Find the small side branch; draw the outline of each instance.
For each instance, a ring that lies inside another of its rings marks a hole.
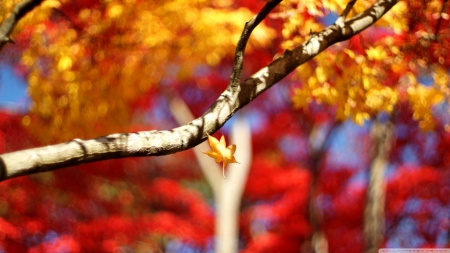
[[[347,5],[346,7],[340,16],[341,17],[343,17],[345,19],[348,15],[350,11],[353,7],[357,0],[351,0]]]
[[[272,10],[282,1],[280,0],[269,0],[261,10],[248,22],[246,22],[245,26],[236,47],[235,58],[232,73],[230,77],[230,87],[237,87],[240,83],[242,73],[243,65],[243,60],[246,46],[249,38],[254,28],[260,24],[269,13]]]
[[[446,5],[448,1],[449,0],[444,0],[440,13],[439,19],[436,26],[435,35],[435,41],[439,40],[438,39],[438,35],[441,23],[443,17],[442,16],[446,7]]]
[[[310,161],[310,168],[312,175],[310,186],[309,201],[308,199],[309,207],[309,217],[312,227],[311,245],[315,253],[328,253],[328,243],[326,235],[323,229],[323,210],[321,206],[316,203],[319,190],[318,182],[320,165],[325,153],[329,150],[331,138],[339,127],[340,123],[336,121],[325,134],[321,134],[323,130],[321,126],[317,125],[313,125],[309,135]]]
[[[0,29],[0,51],[6,43],[14,43],[10,37],[9,36],[12,32],[14,28],[22,17],[23,17],[29,12],[41,3],[44,0],[25,0],[15,6],[10,16],[1,24]]]
[[[341,23],[343,24],[350,11],[353,7],[357,0],[351,0],[347,5],[346,7],[339,17],[336,22],[336,24],[341,24]]]

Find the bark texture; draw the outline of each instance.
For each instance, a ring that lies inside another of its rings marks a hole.
[[[364,217],[364,232],[366,243],[366,253],[376,253],[381,245],[385,232],[385,221],[384,217],[386,189],[385,173],[389,159],[389,154],[394,133],[394,126],[389,123],[380,123],[375,121],[371,130],[371,134],[373,142],[372,159],[370,171],[369,185],[367,192],[367,200]]]

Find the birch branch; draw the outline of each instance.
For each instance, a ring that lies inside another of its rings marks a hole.
[[[44,0],[26,0],[16,5],[13,10],[10,16],[4,21],[0,27],[0,51],[6,43],[14,43],[9,36],[21,18],[23,17],[34,8],[39,5]]]
[[[232,73],[230,77],[230,86],[235,87],[239,85],[242,73],[243,65],[243,60],[246,46],[252,32],[254,28],[256,28],[269,13],[272,10],[282,1],[280,0],[269,0],[261,10],[260,12],[253,17],[250,21],[245,24],[244,28],[236,47],[235,57],[233,69]]]

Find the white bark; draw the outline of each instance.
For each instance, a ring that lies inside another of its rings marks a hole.
[[[370,172],[369,185],[367,191],[367,201],[364,214],[364,232],[366,244],[365,253],[376,253],[380,247],[385,233],[385,211],[386,185],[385,172],[387,168],[389,160],[389,154],[394,136],[395,127],[390,123],[380,123],[376,121],[373,124],[371,131],[371,135],[373,143],[372,158]]]
[[[13,43],[13,42],[9,36],[12,32],[14,28],[22,17],[24,16],[35,7],[39,5],[43,0],[26,0],[16,5],[12,12],[6,20],[1,24],[0,29],[0,51],[6,43]]]
[[[251,159],[252,155],[250,125],[243,119],[238,117],[232,128],[232,135],[231,142],[237,146],[236,159],[240,164],[233,163],[228,165],[229,167],[226,180],[221,184],[222,188],[215,194],[217,206],[216,223],[216,248],[215,252],[220,253],[233,253],[238,251],[239,226],[239,221],[240,205],[245,185],[251,165]],[[216,170],[218,173],[220,170]]]

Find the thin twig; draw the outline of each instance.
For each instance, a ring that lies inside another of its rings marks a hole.
[[[14,28],[21,18],[23,17],[34,8],[40,4],[43,0],[26,0],[16,5],[13,10],[10,16],[1,24],[0,29],[0,51],[6,43],[14,43],[9,36],[12,32]]]
[[[353,7],[357,0],[351,0],[347,5],[346,7],[340,16],[341,17],[343,17],[345,19],[348,15],[350,11]]]
[[[224,180],[226,177],[225,174],[225,170],[224,172],[225,168],[225,164],[224,166],[225,163],[222,163],[222,172]]]
[[[425,9],[422,9],[421,15],[421,19],[420,20],[423,26],[427,33],[427,36],[421,36],[421,40],[423,39],[426,43],[421,44],[426,47],[428,47],[430,44],[429,40],[434,40],[436,39],[436,35],[433,32],[430,25],[427,22],[426,18]]]
[[[232,73],[230,77],[230,87],[236,87],[240,84],[241,74],[242,76],[243,61],[245,49],[249,38],[254,28],[259,25],[259,24],[268,14],[272,10],[282,1],[280,0],[269,0],[265,5],[250,21],[246,22],[244,29],[238,42],[236,47],[235,58],[233,69]]]
[[[353,7],[357,0],[351,0],[347,5],[343,12],[341,14],[338,18],[336,22],[336,24],[343,24],[345,22],[346,18],[348,15],[350,11]]]
[[[440,28],[442,17],[442,15],[445,9],[446,4],[448,0],[444,0],[440,13],[439,19],[437,24],[436,27],[435,34],[435,38],[434,38],[436,42],[438,39],[438,33]]]

